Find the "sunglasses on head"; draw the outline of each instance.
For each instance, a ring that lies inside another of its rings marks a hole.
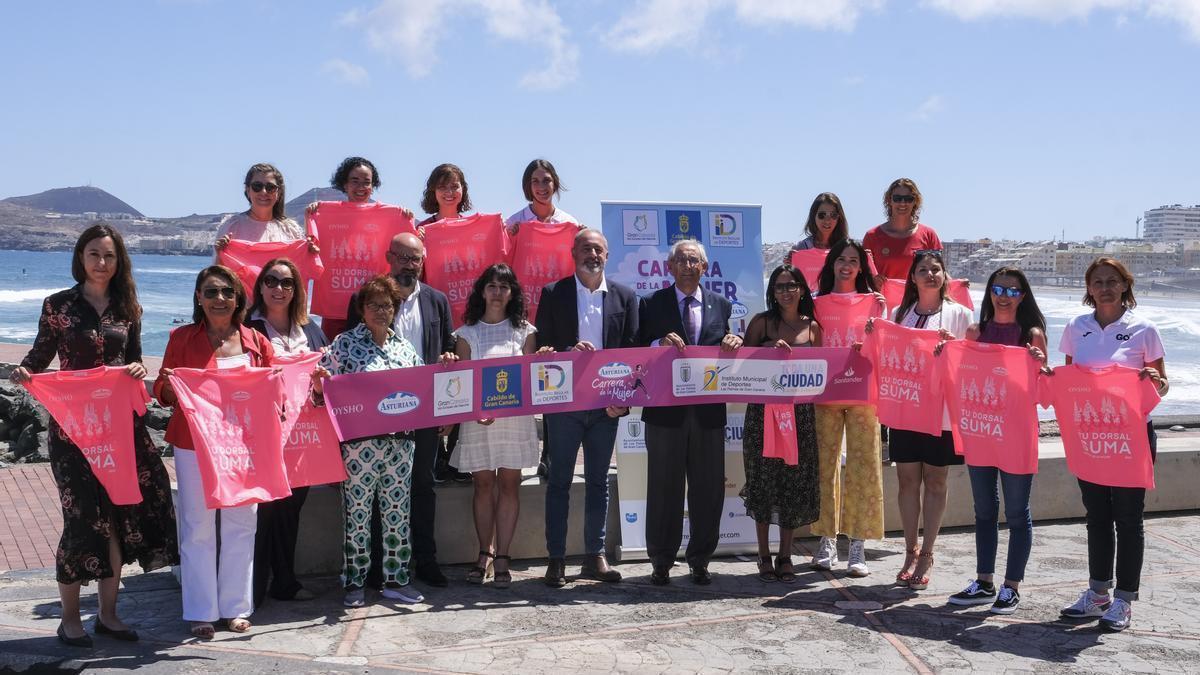
[[[1017,298],[1023,295],[1024,292],[1021,288],[1007,287],[997,284],[993,284],[991,287],[991,293],[997,297],[1006,296],[1010,298]]]
[[[941,259],[943,255],[943,250],[939,249],[917,249],[913,251],[914,258],[920,256],[933,256]]]
[[[266,190],[268,194],[273,194],[277,192],[279,188],[279,185],[274,183],[266,183],[258,181],[253,181],[249,186],[253,192],[258,193]]]
[[[263,284],[268,288],[273,289],[281,287],[285,290],[294,290],[295,286],[295,280],[292,278],[280,278],[268,275],[263,277]]]
[[[216,299],[218,295],[228,300],[233,300],[236,296],[236,290],[231,287],[214,288],[210,287],[202,290],[202,296],[206,299],[211,300]]]
[[[893,194],[891,197],[891,201],[894,203],[914,203],[916,199],[914,195],[905,195]]]

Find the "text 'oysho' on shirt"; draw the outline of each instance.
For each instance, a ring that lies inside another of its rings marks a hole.
[[[291,494],[283,466],[281,409],[283,405],[282,377],[271,368],[241,366],[227,369],[176,368],[169,378],[190,429],[205,495],[206,507],[212,509],[239,506],[276,500]]]
[[[509,237],[498,214],[477,214],[459,219],[445,219],[425,226],[422,230],[426,251],[424,271],[426,283],[446,294],[451,307],[451,317],[455,327],[462,325],[462,316],[475,281],[484,270],[492,264],[508,261]],[[519,277],[523,286],[525,280]]]
[[[936,372],[933,351],[940,340],[937,331],[908,328],[887,321],[876,321],[864,344],[864,353],[872,361],[877,384],[877,412],[880,423],[891,427],[933,435],[941,435],[945,411],[941,381]]]
[[[93,472],[114,505],[127,505],[140,503],[142,499],[138,483],[134,439],[134,415],[145,415],[150,399],[143,382],[129,375],[123,367],[104,366],[86,370],[62,371],[34,375],[24,386],[45,407],[64,433],[82,452]]]
[[[1161,399],[1151,378],[1139,378],[1139,370],[1119,365],[1094,368],[1073,364],[1056,368],[1053,375],[1040,377],[1040,398],[1043,407],[1053,406],[1064,446],[1069,470],[1078,478],[1096,484],[1114,487],[1154,488],[1153,464],[1147,431],[1147,417]]]
[[[1038,467],[1038,422],[1036,410],[1037,376],[1040,364],[1024,348],[957,340],[945,344],[937,359],[945,397],[952,422],[955,450],[964,455],[967,465],[998,468],[1010,474],[1034,474]]]
[[[390,271],[386,255],[393,237],[402,233],[416,233],[412,219],[398,206],[372,202],[365,203],[345,202],[320,202],[318,210],[309,217],[309,230],[320,246],[325,271],[314,285],[311,312],[325,318],[345,319],[350,297],[370,278]]]

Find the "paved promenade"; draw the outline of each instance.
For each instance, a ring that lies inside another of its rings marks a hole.
[[[963,529],[942,533],[930,590],[917,593],[890,584],[902,556],[902,542],[891,537],[868,548],[873,574],[864,580],[803,570],[796,585],[760,582],[750,560],[714,560],[715,583],[705,588],[692,585],[680,565],[669,587],[650,586],[647,563],[621,565],[627,581],[614,585],[576,580],[560,591],[542,585],[539,562],[517,562],[514,586],[508,590],[466,585],[464,567],[450,568],[451,587],[425,590],[427,602],[412,607],[379,600],[355,611],[343,608],[336,578],[311,578],[305,582],[319,597],[308,603],[269,603],[256,613],[248,636],[219,631],[215,640],[203,644],[190,637],[180,615],[179,589],[169,572],[127,576],[121,598],[122,616],[142,633],[142,642],[132,645],[97,636],[95,650],[67,649],[54,638],[58,609],[53,570],[41,569],[0,574],[0,670],[44,672],[54,667],[90,672],[205,673],[425,672],[520,673],[605,672],[668,673],[749,671],[770,672],[1200,672],[1200,513],[1154,516],[1147,521],[1147,548],[1141,600],[1134,604],[1134,625],[1123,634],[1099,633],[1094,623],[1070,624],[1057,619],[1060,606],[1073,600],[1087,578],[1084,526],[1078,521],[1038,523],[1020,611],[1008,617],[946,606],[945,599],[974,575],[973,534]],[[85,590],[84,612],[95,611],[94,587]],[[810,554],[814,541],[797,542],[797,555]]]

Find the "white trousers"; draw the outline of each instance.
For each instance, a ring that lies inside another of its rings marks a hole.
[[[176,503],[181,569],[183,620],[195,622],[212,622],[219,619],[246,618],[253,612],[252,592],[253,586],[252,569],[257,519],[257,505],[211,510],[206,508],[198,463],[194,450],[175,448],[175,466],[178,489]],[[220,551],[218,560],[217,512],[220,512]]]

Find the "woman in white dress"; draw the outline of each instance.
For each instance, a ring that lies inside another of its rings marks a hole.
[[[522,468],[537,466],[539,454],[538,440],[533,417],[522,416],[463,423],[452,463],[461,471],[471,473],[474,487],[473,513],[480,548],[478,564],[467,575],[468,582],[482,584],[491,574],[494,559],[494,587],[507,589],[511,583],[509,549],[519,516],[519,489]],[[456,331],[457,342],[456,351],[461,360],[510,357],[533,353],[535,349],[534,326],[526,320],[526,307],[518,280],[510,267],[502,263],[489,266],[475,283],[464,314],[464,325]],[[491,375],[495,380],[483,382],[485,388],[493,387],[501,398],[511,383],[519,397],[520,368],[513,368],[511,373],[502,370]]]

